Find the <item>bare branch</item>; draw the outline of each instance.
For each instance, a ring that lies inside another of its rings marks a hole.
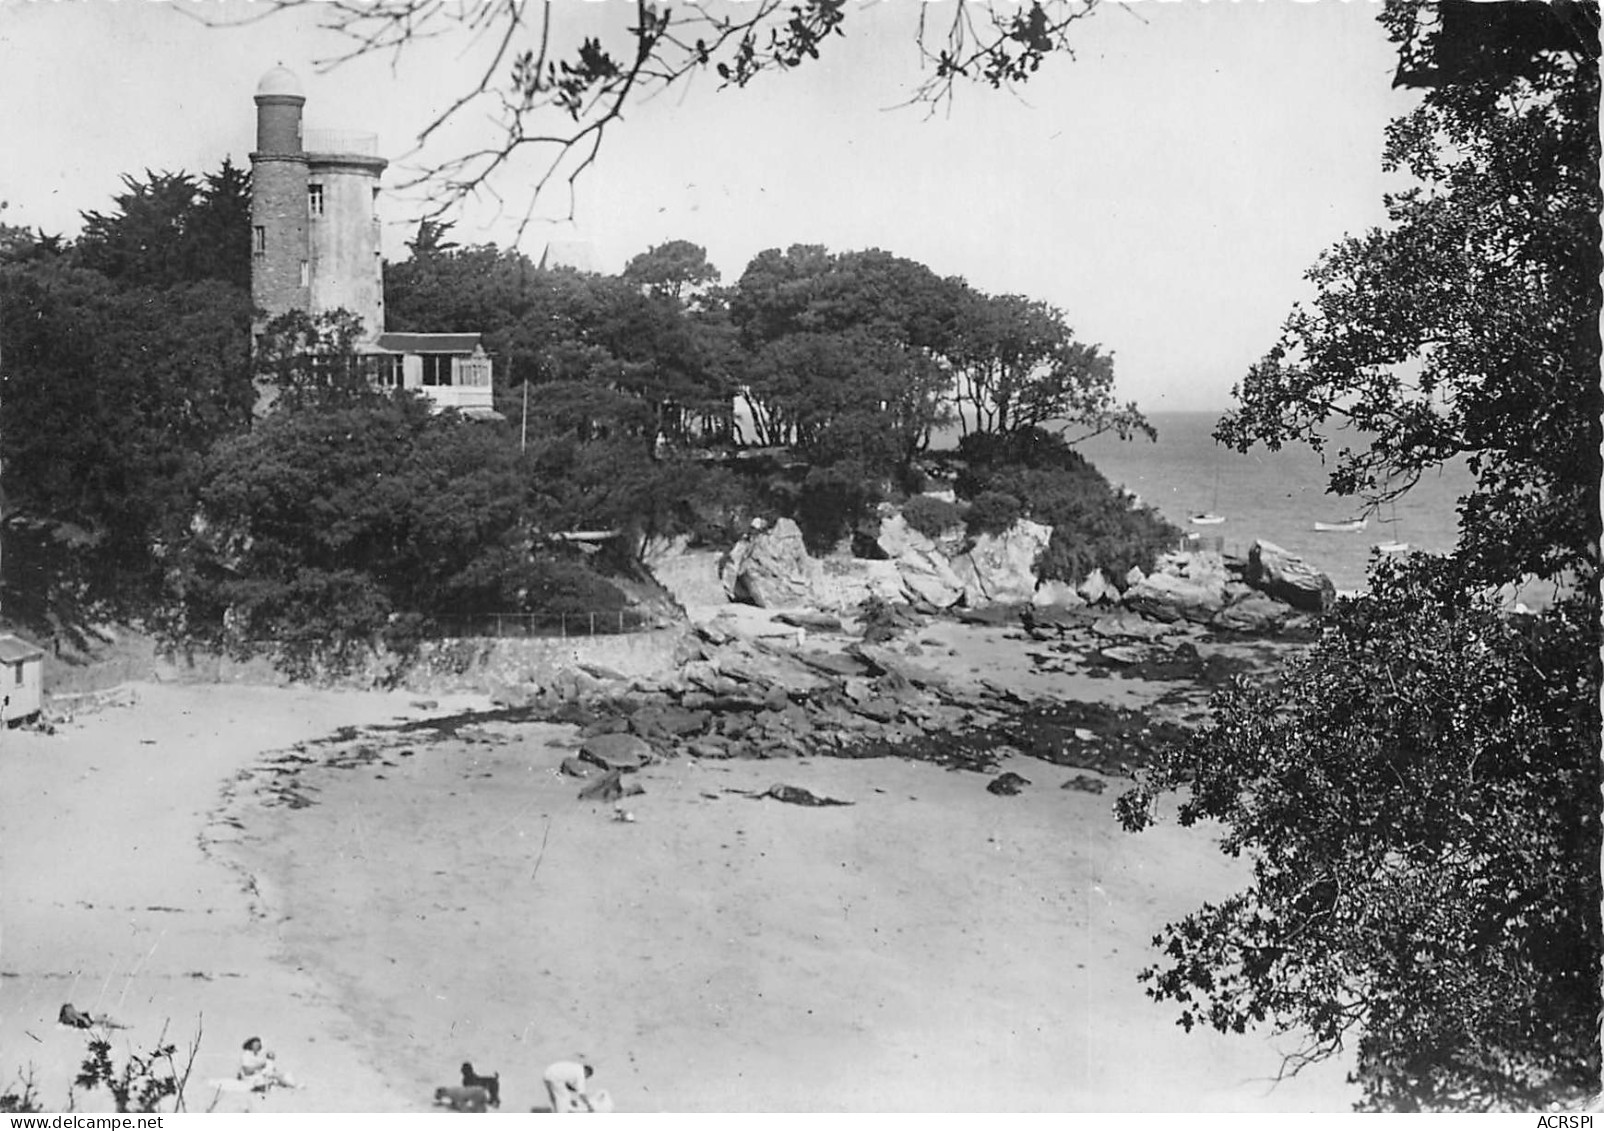
[[[788,71],[818,58],[829,37],[842,35],[848,0],[755,0],[713,13],[693,3],[682,8],[636,0],[634,24],[615,33],[619,42],[562,37],[552,18],[552,0],[318,0],[319,25],[340,39],[341,49],[315,63],[322,72],[362,58],[389,53],[393,69],[408,48],[427,41],[465,34],[471,47],[488,38],[485,60],[465,71],[469,77],[421,129],[401,161],[410,165],[402,190],[424,192],[424,219],[435,219],[480,196],[503,201],[491,183],[529,152],[539,160],[517,232],[522,236],[551,187],[564,185],[569,197],[566,218],[573,218],[575,185],[595,163],[610,126],[621,120],[632,101],[649,99],[699,71],[712,69],[722,88],[744,87],[762,73]],[[910,101],[950,106],[959,78],[1010,90],[1031,77],[1049,54],[1069,54],[1069,29],[1095,9],[1099,0],[1033,0],[1022,9],[985,8],[986,20],[976,20],[975,0],[955,0],[940,48],[928,46],[925,8],[918,14],[916,42],[921,57],[935,66],[935,74],[918,87]],[[428,154],[452,124],[471,125],[483,106],[491,140],[444,158]],[[313,0],[264,0],[247,20],[205,21],[235,27],[308,5]],[[538,21],[526,8],[539,3]],[[524,33],[531,45],[519,50]]]

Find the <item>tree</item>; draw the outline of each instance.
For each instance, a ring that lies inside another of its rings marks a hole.
[[[625,267],[622,278],[627,282],[649,288],[657,297],[667,297],[679,302],[719,281],[719,272],[707,261],[705,249],[686,240],[672,240],[653,247],[633,257]]]
[[[428,164],[404,188],[429,187],[432,220],[506,176],[514,156],[533,150],[542,161],[523,210],[526,224],[548,186],[573,183],[594,161],[608,129],[633,104],[711,69],[724,87],[743,87],[768,71],[784,72],[818,59],[852,14],[845,0],[758,0],[723,11],[695,5],[669,6],[638,0],[616,27],[601,36],[564,32],[550,5],[504,0],[462,7],[421,0],[374,4],[356,0],[318,0],[323,23],[350,46],[330,63],[401,52],[417,40],[454,35],[486,45],[482,67],[466,68],[460,87],[442,97],[443,109],[418,133],[419,148],[456,122],[489,117],[494,134],[481,146]],[[999,88],[1026,81],[1054,54],[1070,54],[1073,26],[1094,11],[1098,0],[1030,0],[1022,5],[957,0],[934,17],[924,6],[912,18],[915,47],[931,73],[913,99],[933,106],[950,97],[957,81],[975,81]],[[272,0],[252,19],[304,5],[309,0]]]
[[[741,391],[762,444],[796,444],[810,454],[864,460],[872,472],[905,467],[927,446],[932,429],[948,420],[950,376],[944,360],[962,281],[940,279],[925,266],[877,249],[835,255],[816,245],[794,245],[783,252],[769,248],[753,259],[730,295],[730,317],[751,360],[748,379]],[[866,447],[843,448],[844,436],[869,437],[878,429],[882,437]],[[868,417],[848,424],[846,417]]]
[[[1157,792],[1186,786],[1180,822],[1220,821],[1227,830],[1220,848],[1252,860],[1253,882],[1246,890],[1170,924],[1156,940],[1164,960],[1142,974],[1152,996],[1181,1004],[1180,1024],[1236,1032],[1265,1021],[1305,1039],[1289,1068],[1331,1055],[1356,1038],[1361,1107],[1384,1110],[1525,1108],[1586,1093],[1598,1079],[1599,820],[1597,628],[1590,609],[1570,605],[1530,621],[1506,617],[1488,599],[1463,597],[1442,563],[1382,566],[1365,601],[1344,601],[1320,644],[1268,686],[1241,681],[1211,704],[1211,721],[1119,803],[1127,828],[1145,827]]]
[[[294,308],[268,322],[256,342],[251,359],[267,405],[312,406],[328,403],[365,402],[394,395],[378,387],[355,349],[363,334],[362,318],[341,308],[316,315]]]
[[[86,212],[77,250],[83,265],[125,285],[163,287],[214,279],[248,291],[250,286],[250,175],[226,159],[220,169],[199,183],[188,173],[147,172],[145,181],[129,175],[122,178],[127,191],[115,197],[116,211],[110,213]]]
[[[970,519],[972,529],[1007,525],[1018,507],[1027,517],[1053,527],[1052,537],[1036,565],[1038,577],[1078,584],[1097,568],[1107,577],[1124,578],[1133,566],[1151,573],[1157,557],[1175,546],[1182,533],[1150,507],[1136,507],[1129,496],[1115,488],[1059,434],[1035,427],[1001,432],[973,432],[961,438],[957,451],[963,467],[954,484],[958,493],[974,501]],[[993,500],[983,507],[981,500],[989,495]]]
[[[422,260],[449,251],[455,250],[460,246],[449,238],[449,232],[454,224],[430,219],[425,219],[420,221],[413,239],[405,242],[414,260]]]
[[[3,458],[8,551],[5,558],[8,612],[42,625],[52,616],[76,622],[94,603],[111,601],[118,613],[135,614],[154,597],[162,550],[186,526],[198,463],[210,444],[248,426],[251,401],[248,295],[215,281],[159,289],[119,287],[100,274],[72,266],[64,257],[0,264],[0,337],[5,343]]]
[[[219,443],[206,460],[196,521],[174,578],[183,600],[186,632],[237,643],[270,639],[350,659],[396,626],[416,625],[419,618],[516,607],[516,587],[506,579],[528,555],[526,520],[529,478],[503,426],[433,412],[418,397],[388,396],[287,404],[266,415],[251,432]]]
[[[1098,347],[1076,342],[1062,310],[1018,295],[990,296],[970,291],[961,306],[950,354],[956,377],[954,395],[963,429],[1004,434],[1057,424],[1061,430],[1080,429],[1072,444],[1112,430],[1124,440],[1139,432],[1156,439],[1156,432],[1131,402],[1120,407],[1112,400],[1113,360]]]
[[[431,227],[412,242],[413,256],[404,262],[386,265],[387,318],[392,331],[481,332],[486,350],[496,359],[497,405],[504,412],[522,416],[522,397],[510,391],[526,383],[543,386],[534,427],[563,427],[561,415],[551,414],[557,398],[552,383],[573,382],[594,386],[597,397],[619,392],[648,404],[651,420],[637,426],[681,441],[694,432],[728,432],[730,409],[728,329],[721,302],[707,295],[695,311],[669,293],[643,293],[638,283],[610,277],[538,269],[523,253],[484,245],[462,248],[440,240],[443,233]]]
[[[1471,576],[1487,584],[1594,569],[1597,560],[1600,417],[1598,301],[1599,247],[1597,7],[1550,5],[1550,33],[1570,49],[1529,55],[1515,77],[1503,52],[1493,54],[1492,73],[1429,88],[1419,108],[1389,128],[1385,167],[1409,172],[1419,185],[1386,198],[1390,225],[1338,244],[1308,274],[1320,291],[1310,307],[1292,312],[1275,347],[1235,390],[1241,405],[1223,420],[1218,436],[1236,449],[1301,441],[1326,451],[1330,426],[1341,422],[1369,439],[1335,451],[1330,489],[1379,504],[1454,456],[1467,455],[1477,486],[1464,503],[1459,560]],[[1440,23],[1462,8],[1394,7],[1383,17],[1402,50],[1404,75],[1462,74],[1480,54],[1462,47],[1439,61]],[[1576,39],[1569,19],[1591,11],[1592,41]]]
[[[1152,996],[1182,1004],[1181,1023],[1237,1032],[1263,1021],[1308,1036],[1289,1068],[1328,1056],[1356,1038],[1362,1106],[1387,1109],[1517,1107],[1572,1100],[1598,1087],[1600,923],[1599,510],[1598,8],[1564,2],[1551,5],[1397,5],[1381,15],[1400,51],[1399,81],[1425,86],[1420,108],[1391,126],[1385,159],[1420,183],[1388,198],[1389,227],[1340,243],[1311,271],[1318,297],[1289,317],[1280,342],[1247,377],[1217,435],[1238,448],[1303,440],[1322,448],[1329,422],[1352,424],[1365,438],[1337,452],[1330,489],[1379,501],[1454,455],[1468,454],[1476,485],[1461,502],[1460,545],[1452,555],[1374,567],[1367,596],[1341,603],[1318,644],[1270,687],[1238,684],[1213,702],[1209,722],[1185,748],[1168,753],[1119,804],[1126,825],[1144,827],[1157,792],[1184,787],[1181,822],[1222,821],[1225,851],[1253,861],[1248,890],[1172,924],[1155,940],[1164,960],[1144,973]],[[1533,577],[1555,581],[1556,604],[1538,616],[1512,616],[1488,597],[1489,588]]]

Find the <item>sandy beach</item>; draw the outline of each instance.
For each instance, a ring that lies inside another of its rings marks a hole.
[[[139,684],[133,704],[81,717],[51,736],[21,730],[0,735],[0,842],[6,882],[0,892],[0,1071],[33,1070],[45,1106],[63,1108],[84,1036],[54,1023],[63,1001],[119,1021],[113,1048],[148,1046],[166,1025],[182,1048],[200,1021],[205,1031],[187,1097],[190,1110],[424,1111],[463,1060],[501,1074],[504,1112],[544,1107],[543,1065],[583,1055],[621,1111],[1345,1111],[1352,1099],[1338,1063],[1271,1085],[1291,1038],[1183,1033],[1135,980],[1161,924],[1240,885],[1246,865],[1219,856],[1208,828],[1124,834],[1110,812],[1119,779],[1100,794],[1059,787],[1078,772],[1021,757],[1004,764],[1033,783],[1017,797],[988,794],[985,776],[897,759],[672,760],[645,767],[623,822],[609,804],[576,801],[579,783],[557,769],[578,743],[571,726],[481,720],[439,729],[409,725],[490,705],[471,696],[420,696],[247,686]],[[263,1096],[216,1091],[249,1035],[260,1035],[304,1086]],[[964,664],[991,679],[1026,679],[1022,650],[956,625],[926,633],[927,653],[965,644]],[[852,804],[811,808],[755,796],[780,783]],[[106,1110],[107,1096],[79,1094],[79,1110]],[[1130,684],[1102,681],[1104,693],[1133,694]]]

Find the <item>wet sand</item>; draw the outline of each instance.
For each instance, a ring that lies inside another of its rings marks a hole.
[[[1323,1065],[1272,1088],[1283,1041],[1180,1031],[1173,1006],[1149,1002],[1135,977],[1161,924],[1240,885],[1247,869],[1213,849],[1214,831],[1163,825],[1138,837],[1121,832],[1110,811],[1118,779],[1100,796],[1059,786],[1081,773],[1022,758],[1005,765],[1033,783],[1017,797],[988,794],[985,777],[899,760],[668,761],[643,769],[632,822],[615,821],[612,806],[575,800],[580,783],[556,772],[576,741],[571,727],[485,723],[440,740],[392,724],[473,705],[464,697],[421,712],[407,696],[260,688],[143,686],[137,704],[84,718],[51,737],[13,731],[0,738],[0,843],[7,881],[0,893],[0,1070],[36,1066],[46,1104],[62,1104],[83,1037],[53,1024],[63,1000],[131,1024],[117,1039],[146,1043],[168,1019],[181,1045],[202,1016],[206,1032],[188,1100],[193,1110],[212,1102],[204,1081],[232,1074],[242,1039],[259,1033],[305,1086],[260,1097],[223,1094],[217,1110],[423,1111],[464,1059],[501,1074],[505,1111],[544,1106],[539,1071],[551,1060],[584,1055],[621,1111],[1070,1111],[1347,1110],[1343,1065]],[[813,809],[750,796],[782,782],[854,804]],[[349,742],[293,746],[349,726],[389,726]],[[1011,678],[1000,644],[997,657],[961,657],[990,678]]]

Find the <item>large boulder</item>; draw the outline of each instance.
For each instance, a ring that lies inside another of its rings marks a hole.
[[[1027,520],[1019,520],[1001,534],[979,536],[969,551],[955,558],[952,563],[953,572],[962,583],[966,602],[972,608],[993,604],[1029,604],[1036,589],[1036,562],[1052,536],[1052,527]]]
[[[1258,634],[1274,632],[1280,628],[1289,614],[1288,606],[1262,593],[1252,592],[1233,601],[1213,617],[1211,624],[1218,629],[1242,633]]]
[[[1032,597],[1032,605],[1037,608],[1082,608],[1087,603],[1074,587],[1065,582],[1051,579],[1040,582]]]
[[[1168,572],[1156,572],[1131,586],[1124,595],[1125,606],[1143,615],[1166,622],[1172,622],[1183,619],[1199,623],[1207,623],[1224,609],[1227,604],[1223,568],[1218,578],[1208,577],[1191,578]]]
[[[1310,565],[1301,558],[1272,543],[1258,540],[1251,549],[1244,578],[1246,582],[1272,597],[1302,611],[1319,613],[1327,611],[1335,603],[1335,587],[1330,578]]]
[[[1159,558],[1155,566],[1155,573],[1172,575],[1212,585],[1217,582],[1223,586],[1229,578],[1225,558],[1217,552],[1197,550],[1184,550],[1166,553]]]
[[[636,735],[621,732],[595,735],[585,740],[578,758],[606,770],[635,770],[652,762],[654,755],[651,745]]]
[[[933,541],[923,533],[910,527],[900,513],[882,514],[876,542],[879,548],[896,568],[904,597],[911,602],[926,604],[938,609],[948,608],[957,603],[965,594],[964,585]]]
[[[890,561],[832,557],[819,562],[820,572],[814,596],[816,606],[845,612],[857,609],[866,599],[874,598],[889,602],[904,601],[904,586],[896,564]]]
[[[1117,588],[1108,581],[1100,568],[1094,568],[1077,588],[1077,592],[1086,604],[1093,605],[1119,602],[1119,595]]]
[[[730,600],[768,608],[787,608],[813,604],[822,574],[819,563],[808,554],[800,530],[792,520],[783,517],[770,528],[753,532],[733,547],[720,573]]]

